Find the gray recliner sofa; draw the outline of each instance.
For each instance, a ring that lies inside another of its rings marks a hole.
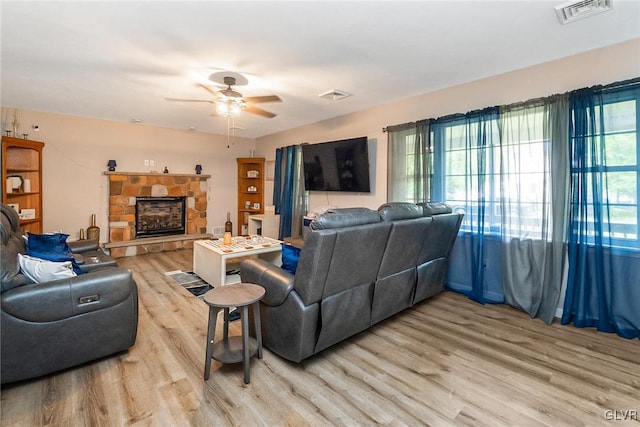
[[[454,213],[444,204],[389,203],[382,206],[376,211],[364,208],[335,209],[318,216],[310,224],[311,232],[307,232],[295,275],[261,259],[251,259],[243,261],[240,268],[242,281],[262,285],[266,291],[260,307],[263,342],[266,347],[287,360],[299,362],[443,290],[449,255],[461,223],[462,215]]]
[[[0,251],[1,256],[0,279],[1,290],[0,333],[1,338],[0,359],[1,370],[0,379],[2,384],[34,378],[126,350],[136,341],[138,318],[138,301],[137,288],[130,270],[114,267],[115,261],[98,249],[97,242],[86,241],[71,245],[73,250],[83,254],[84,262],[80,266],[87,274],[41,283],[32,283],[20,271],[18,253],[25,254],[26,248],[17,213],[7,205],[1,204]]]

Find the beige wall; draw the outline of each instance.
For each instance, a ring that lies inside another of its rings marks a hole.
[[[44,231],[61,230],[69,235],[72,240],[78,237],[79,229],[88,227],[91,213],[96,213],[98,225],[101,229],[101,242],[108,242],[108,181],[104,173],[108,159],[117,159],[117,171],[136,172],[155,170],[161,172],[166,164],[171,173],[195,173],[195,164],[200,163],[203,167],[203,173],[212,175],[208,182],[207,232],[211,232],[213,226],[224,226],[227,211],[236,212],[236,157],[248,157],[255,144],[253,139],[235,138],[235,144],[228,149],[226,136],[154,127],[141,124],[135,124],[30,111],[18,109],[20,133],[29,133],[29,138],[45,142],[43,154],[43,188]],[[14,108],[2,108],[2,123],[13,114]],[[144,159],[154,159],[156,167],[144,167]],[[37,124],[41,129],[35,133],[31,126]]]
[[[484,107],[507,104],[550,95],[597,84],[605,84],[640,76],[640,39],[628,42],[469,83],[441,90],[367,110],[257,139],[256,150],[259,155],[273,160],[276,148],[305,142],[313,143],[365,135],[376,142],[370,149],[370,162],[375,174],[372,179],[374,190],[371,194],[356,195],[327,192],[312,192],[310,199],[310,208],[331,204],[342,207],[363,206],[375,209],[386,201],[387,137],[381,128],[392,125],[455,113],[461,113]],[[265,194],[272,194],[272,183],[268,183]]]
[[[146,159],[156,160],[155,170],[161,171],[165,165],[174,173],[192,173],[196,163],[201,163],[205,173],[213,175],[209,181],[208,232],[215,226],[222,226],[228,211],[234,212],[236,208],[236,157],[246,157],[254,147],[257,155],[272,160],[278,147],[306,142],[313,143],[366,135],[374,142],[370,147],[373,193],[360,195],[318,192],[311,195],[311,208],[324,205],[377,207],[386,201],[387,140],[382,127],[495,105],[511,103],[597,84],[603,84],[640,76],[640,40],[636,40],[442,90],[261,138],[257,140],[236,138],[236,145],[227,150],[226,136],[214,135],[118,122],[22,110],[18,110],[22,132],[29,133],[29,138],[44,141],[44,231],[62,230],[76,239],[79,229],[88,227],[91,213],[96,213],[104,242],[107,235],[107,179],[103,174],[108,159],[117,159],[119,171],[147,171],[142,162]],[[271,204],[272,182],[267,182],[265,204]],[[13,112],[13,108],[2,108],[2,125]],[[37,134],[30,127],[36,123],[41,127]]]

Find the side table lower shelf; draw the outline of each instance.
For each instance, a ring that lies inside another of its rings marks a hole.
[[[242,336],[233,336],[225,340],[214,343],[213,347],[212,358],[222,363],[238,363],[244,361],[243,353]],[[249,337],[248,341],[249,347],[249,357],[253,357],[258,352],[258,345],[257,340],[253,337]]]

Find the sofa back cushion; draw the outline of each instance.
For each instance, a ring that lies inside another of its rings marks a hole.
[[[317,352],[365,329],[370,325],[373,290],[374,284],[391,227],[391,223],[380,222],[372,224],[368,224],[323,231],[335,231],[335,242],[332,253],[320,304],[320,329],[315,350]]]
[[[348,208],[330,209],[324,213],[315,217],[310,224],[310,229],[314,230],[333,229],[380,222],[381,220],[380,216],[378,212],[367,208],[360,208]]]
[[[380,221],[380,218],[376,211],[366,209],[363,219],[357,219],[354,210],[333,215],[331,220],[319,220],[321,226],[336,225],[340,223],[356,223],[364,221],[375,221],[360,225],[317,229],[309,233],[300,255],[294,282],[294,287],[306,305],[318,302],[323,298],[362,283],[371,283],[375,280],[391,225]],[[324,217],[327,213],[316,218]]]
[[[338,293],[342,291],[360,285],[375,282],[392,224],[379,223],[345,228],[336,230],[336,237],[326,282],[322,296],[324,298]]]
[[[411,268],[415,268],[422,252],[423,246],[433,222],[433,219],[429,217],[422,217],[414,219],[393,222],[383,257],[378,274],[379,278],[391,275],[405,270]]]
[[[451,213],[452,211],[451,207],[447,204],[443,202],[422,202],[417,205],[422,207],[424,216],[429,216],[442,214]]]
[[[433,224],[427,238],[424,242],[420,256],[418,260],[418,265],[430,260],[447,257],[451,251],[459,230],[463,216],[464,215],[451,213],[449,214],[443,214],[432,216]]]
[[[25,277],[20,271],[20,266],[18,260],[18,254],[26,252],[25,240],[22,235],[19,225],[19,218],[17,213],[12,207],[2,203],[0,211],[0,260],[0,289],[2,292],[32,282]]]
[[[378,208],[378,212],[384,221],[391,221],[409,219],[419,218],[423,216],[423,208],[415,204],[406,202],[390,202],[382,205]]]

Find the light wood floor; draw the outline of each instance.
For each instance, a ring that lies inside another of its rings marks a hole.
[[[640,341],[557,324],[548,326],[504,305],[479,305],[456,293],[441,294],[299,364],[288,363],[266,349],[263,360],[251,359],[251,384],[244,385],[241,365],[223,365],[213,362],[211,379],[202,381],[208,307],[162,273],[167,271],[191,268],[192,251],[184,250],[120,259],[121,265],[131,268],[139,287],[140,314],[137,343],[127,352],[38,380],[6,386],[1,391],[1,426],[103,426],[136,425],[142,426],[305,425],[464,425],[483,426],[640,425]],[[233,322],[231,331],[238,333],[240,322]]]

